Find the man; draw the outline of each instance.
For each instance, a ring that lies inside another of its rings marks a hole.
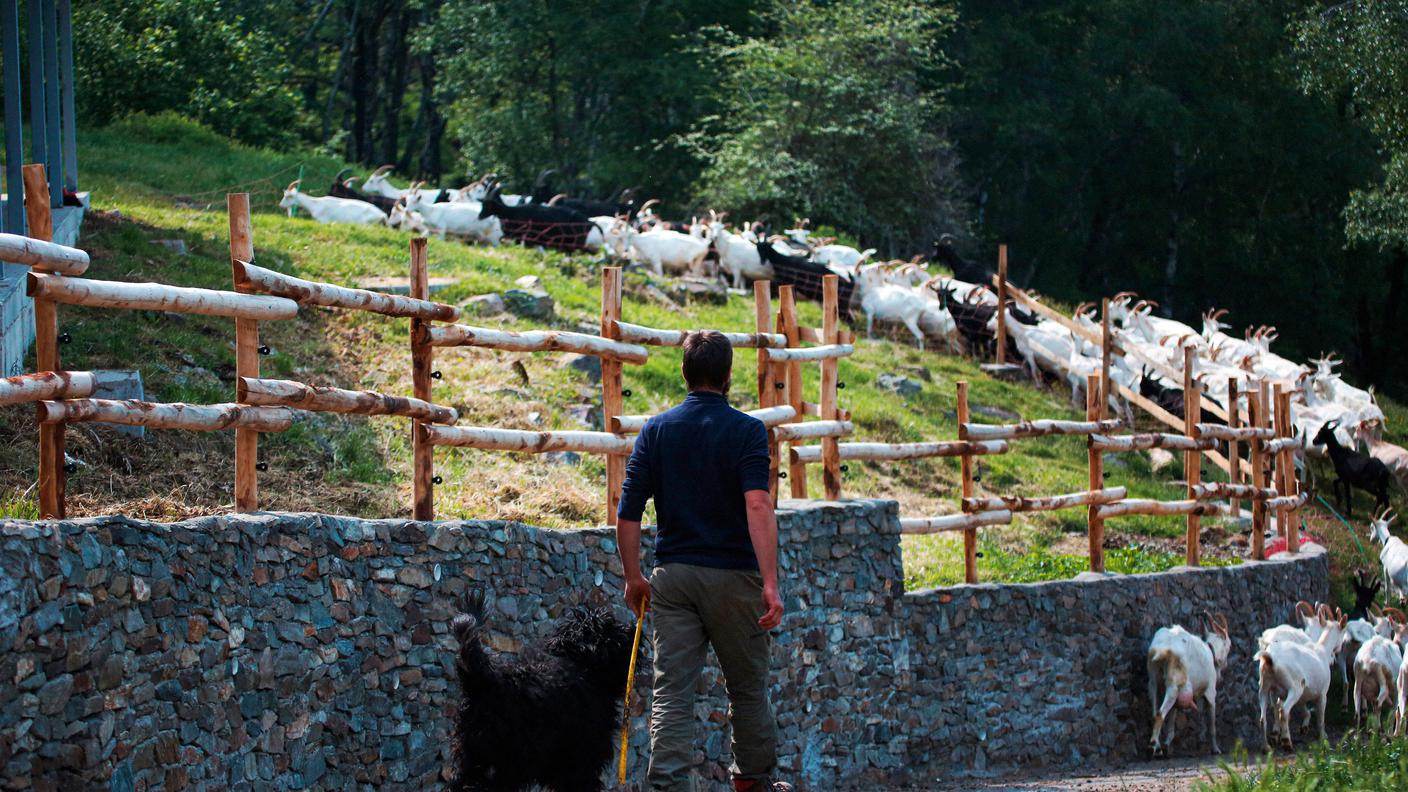
[[[731,377],[732,347],[718,331],[691,332],[684,340],[682,373],[690,394],[682,404],[646,422],[628,462],[618,514],[618,540],[626,581],[625,600],[634,612],[647,602],[651,608],[655,661],[649,781],[653,790],[694,790],[691,766],[695,736],[694,698],[708,647],[712,645],[727,683],[733,739],[733,786],[739,792],[790,792],[792,786],[771,779],[776,765],[776,723],[768,695],[769,631],[780,623],[783,610],[777,582],[777,530],[769,488],[770,463],[766,430],[762,422],[730,407],[726,399]],[[647,500],[654,498],[657,518],[656,566],[648,582],[640,570],[640,522]]]

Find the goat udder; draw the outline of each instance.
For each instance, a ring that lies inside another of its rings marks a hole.
[[[1191,690],[1187,688],[1183,688],[1179,693],[1176,700],[1176,705],[1182,709],[1197,709],[1196,701]]]

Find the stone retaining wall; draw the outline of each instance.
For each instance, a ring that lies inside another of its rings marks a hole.
[[[0,789],[271,789],[436,788],[450,757],[450,716],[456,697],[449,623],[455,603],[472,580],[491,586],[492,645],[511,653],[572,606],[584,602],[618,605],[620,584],[613,534],[608,530],[550,531],[504,522],[415,523],[301,515],[247,515],[161,525],[114,518],[0,526]],[[1245,669],[1251,633],[1284,617],[1296,598],[1324,596],[1327,568],[1323,554],[1296,561],[1085,582],[967,587],[904,595],[897,517],[893,502],[849,501],[838,504],[785,501],[779,515],[787,615],[773,651],[783,773],[817,790],[862,783],[922,781],[1015,765],[1118,759],[1133,755],[1147,736],[1142,674],[1143,647],[1156,624],[1187,618],[1208,604],[1227,610],[1238,640],[1231,667]],[[718,675],[708,671],[702,686],[700,774],[716,782],[726,778],[726,702]],[[1225,686],[1226,736],[1253,731],[1250,674]],[[647,645],[636,687],[645,694],[632,709],[632,776],[643,776],[649,668]]]

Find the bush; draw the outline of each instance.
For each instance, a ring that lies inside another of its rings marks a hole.
[[[103,0],[75,5],[74,20],[78,113],[85,122],[102,124],[131,113],[159,113],[170,110],[194,118],[217,132],[251,145],[287,145],[297,139],[294,128],[298,118],[298,99],[288,87],[291,73],[283,52],[266,32],[245,27],[243,18],[208,0],[147,0],[141,3]]]

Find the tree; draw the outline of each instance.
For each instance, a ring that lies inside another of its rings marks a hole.
[[[1345,229],[1350,241],[1391,251],[1385,278],[1374,278],[1370,291],[1380,304],[1377,322],[1370,306],[1370,294],[1362,295],[1355,310],[1362,366],[1373,382],[1381,383],[1403,369],[1397,343],[1390,340],[1402,335],[1400,324],[1408,277],[1408,0],[1358,0],[1325,8],[1318,4],[1295,26],[1297,56],[1304,90],[1331,101],[1344,116],[1358,121],[1372,131],[1384,149],[1387,161],[1374,183],[1351,190],[1345,213]]]
[[[962,117],[955,129],[970,180],[976,188],[986,257],[997,242],[1010,242],[1014,274],[1050,293],[1077,300],[1130,288],[1162,302],[1165,312],[1191,322],[1207,307],[1228,307],[1240,323],[1281,325],[1283,354],[1312,354],[1337,346],[1363,374],[1368,372],[1351,318],[1362,295],[1375,293],[1383,260],[1373,253],[1348,253],[1339,216],[1349,190],[1371,177],[1377,167],[1372,139],[1323,103],[1305,96],[1297,85],[1287,27],[1304,6],[1301,2],[1114,0],[968,0],[961,6],[968,32],[956,54],[966,65],[964,87],[954,96]]]
[[[946,133],[949,111],[945,96],[955,70],[940,44],[954,27],[955,13],[949,5],[890,0],[862,3],[805,2],[779,2],[762,13],[760,29],[750,38],[717,31],[717,68],[727,76],[720,84],[720,113],[700,119],[690,139],[707,163],[698,185],[702,199],[744,215],[766,214],[783,223],[798,215],[848,231],[891,255],[925,248],[943,232],[963,232],[965,213],[958,198],[957,162]]]
[[[700,167],[692,152],[673,141],[711,106],[714,76],[705,66],[697,31],[712,25],[747,25],[748,0],[692,1],[657,4],[628,0],[448,0],[424,40],[456,43],[453,48],[438,46],[441,93],[448,103],[448,122],[469,172],[493,171],[526,187],[541,170],[555,168],[557,188],[601,196],[622,187],[641,185],[653,194],[679,199]]]

